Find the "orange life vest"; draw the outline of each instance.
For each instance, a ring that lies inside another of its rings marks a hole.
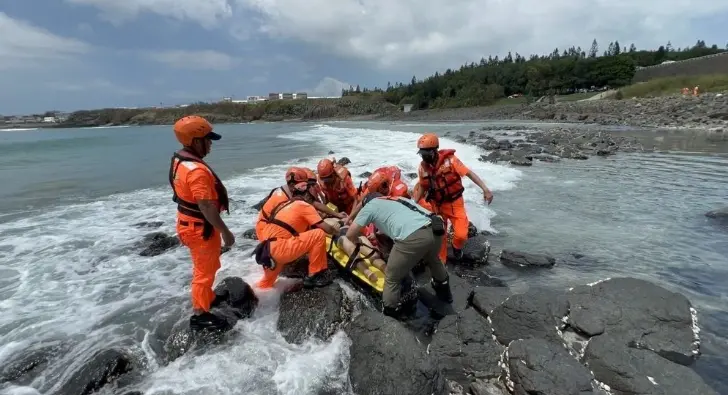
[[[281,227],[291,234],[291,237],[295,237],[299,235],[298,231],[289,224],[276,218],[277,215],[281,210],[289,205],[294,203],[297,199],[288,199],[280,202],[271,210],[270,214],[265,212],[264,208],[262,208],[260,213],[263,218],[259,220],[265,223],[273,224]],[[271,239],[267,239],[274,242],[275,238]]]
[[[354,202],[357,196],[351,194],[347,187],[346,179],[351,177],[350,171],[344,167],[337,164],[335,167],[336,177],[337,179],[331,187],[324,185],[320,186],[328,200],[335,205],[339,207],[350,207]]]
[[[454,156],[455,149],[444,149],[438,151],[438,160],[434,167],[422,161],[419,170],[420,186],[425,192],[425,200],[433,203],[437,205],[455,201],[462,196],[464,189],[461,178],[452,167],[450,158]]]
[[[173,191],[173,195],[172,200],[179,205],[177,207],[178,212],[191,217],[202,220],[203,224],[203,239],[207,240],[211,237],[214,228],[204,216],[198,204],[180,198],[175,187],[175,181],[179,166],[186,162],[194,162],[201,165],[213,176],[215,181],[214,185],[217,196],[217,205],[220,212],[225,211],[229,212],[229,199],[227,191],[223,183],[210,166],[201,159],[185,150],[182,150],[174,153],[171,159],[168,178]]]

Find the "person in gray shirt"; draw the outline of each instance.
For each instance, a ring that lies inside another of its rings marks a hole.
[[[439,253],[444,236],[441,219],[412,200],[405,198],[386,198],[380,193],[374,192],[366,195],[362,202],[362,206],[345,235],[352,243],[357,243],[362,229],[372,222],[380,232],[393,240],[394,244],[389,256],[385,272],[385,282],[383,292],[383,313],[397,318],[403,311],[400,302],[401,282],[421,259],[429,269],[432,276],[431,284],[438,298],[447,303],[452,303],[452,295],[448,281],[449,277],[446,268],[439,258]]]

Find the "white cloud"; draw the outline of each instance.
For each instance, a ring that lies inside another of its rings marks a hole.
[[[55,35],[49,31],[33,25],[25,21],[12,18],[0,11],[0,70],[15,69],[26,69],[30,67],[73,58],[87,52],[91,49],[89,45],[80,41]]]
[[[66,81],[58,81],[49,83],[48,88],[59,91],[70,92],[104,91],[111,96],[115,95],[124,96],[135,96],[145,93],[141,90],[133,88],[118,86],[105,79],[93,79],[89,81],[74,82]]]
[[[157,62],[166,64],[171,67],[180,69],[203,70],[226,71],[235,67],[240,61],[236,58],[221,52],[210,50],[191,51],[181,50],[168,50],[166,51],[154,51],[144,52],[142,56]]]
[[[261,31],[273,37],[298,39],[345,57],[363,59],[384,68],[407,69],[414,67],[434,69],[456,65],[491,54],[504,54],[510,50],[523,54],[550,52],[554,47],[577,46],[588,47],[595,36],[605,50],[608,41],[619,40],[623,45],[635,42],[642,46],[657,46],[671,39],[674,45],[681,38],[688,40],[681,45],[693,44],[696,37],[690,25],[693,19],[728,11],[728,2],[712,0],[551,0],[396,0],[237,0],[239,4],[257,12],[262,20]]]
[[[311,89],[304,89],[303,92],[308,92],[310,96],[336,97],[340,97],[342,89],[348,89],[350,86],[350,84],[336,79],[331,77],[325,77],[319,82],[317,86]]]
[[[232,8],[228,0],[65,0],[71,4],[91,6],[99,9],[103,18],[113,23],[118,24],[135,17],[142,13],[147,12],[169,17],[182,21],[190,20],[198,23],[207,28],[215,27],[218,20],[232,16]]]

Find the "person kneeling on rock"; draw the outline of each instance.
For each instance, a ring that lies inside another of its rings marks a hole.
[[[403,309],[400,303],[401,282],[421,259],[429,269],[432,276],[431,284],[438,298],[444,302],[452,303],[452,296],[448,280],[448,274],[443,263],[438,256],[445,231],[442,219],[418,205],[412,199],[384,197],[381,193],[373,192],[365,196],[362,202],[362,208],[355,217],[345,237],[355,244],[363,228],[373,222],[379,231],[393,240],[394,244],[389,256],[385,273],[385,282],[383,292],[383,314],[395,317],[399,316]]]
[[[302,173],[301,181],[289,186],[292,198],[284,200],[271,199],[267,201],[261,209],[259,221],[256,225],[256,235],[260,242],[254,252],[257,263],[263,266],[264,274],[257,284],[258,288],[272,288],[284,266],[297,260],[308,253],[309,262],[308,275],[304,280],[304,286],[308,288],[329,285],[333,280],[328,269],[326,245],[326,233],[334,234],[337,230],[332,226],[324,222],[314,206],[310,204],[314,201],[315,186],[307,182],[306,172]]]

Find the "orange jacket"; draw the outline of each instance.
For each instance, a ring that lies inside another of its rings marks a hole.
[[[229,210],[229,198],[226,188],[211,167],[200,158],[185,150],[181,150],[173,154],[170,165],[168,178],[173,191],[173,201],[177,204],[178,218],[194,222],[200,219],[203,223],[203,236],[205,240],[209,239],[215,229],[207,220],[202,213],[197,203],[198,200],[214,200],[220,212]]]
[[[433,203],[437,205],[444,203],[455,201],[461,197],[464,191],[464,187],[462,183],[462,176],[469,171],[459,160],[454,154],[456,150],[450,149],[443,149],[438,152],[439,154],[437,163],[433,167],[422,160],[419,169],[419,182],[421,187],[425,192],[425,200]]]
[[[322,191],[328,202],[330,202],[339,207],[350,207],[354,202],[357,197],[357,189],[354,187],[351,175],[347,168],[338,164],[335,165],[336,177],[336,181],[330,186],[328,186],[322,182],[318,182]]]

